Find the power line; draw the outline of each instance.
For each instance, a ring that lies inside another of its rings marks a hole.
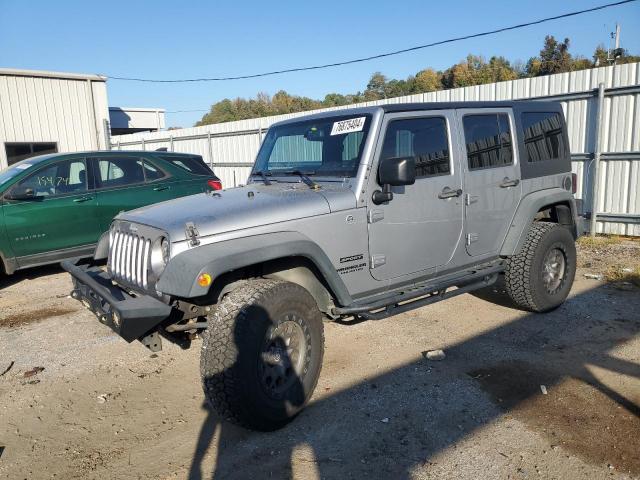
[[[247,79],[297,72],[323,69],[364,62],[446,44],[495,34],[527,27],[609,8],[638,1],[639,0],[622,0],[619,1],[581,10],[545,18],[488,31],[457,37],[385,53],[344,61],[319,65],[278,70],[267,72],[236,76],[204,78],[182,79],[148,79],[105,75],[110,79],[128,81],[155,83],[176,83],[199,82],[224,81]]]

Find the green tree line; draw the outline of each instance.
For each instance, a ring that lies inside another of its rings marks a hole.
[[[596,48],[591,59],[581,56],[574,56],[569,52],[570,42],[569,38],[559,41],[548,34],[538,56],[532,57],[525,63],[518,61],[512,62],[501,56],[493,56],[488,61],[482,56],[469,54],[466,58],[443,71],[427,68],[405,79],[390,79],[378,71],[373,73],[365,89],[353,94],[330,93],[320,100],[290,94],[282,90],[271,96],[264,93],[257,94],[255,98],[224,99],[212,105],[210,111],[205,114],[196,126],[260,117],[305,111],[414,94],[497,82],[587,69],[608,64],[608,52],[601,44]],[[636,62],[640,61],[640,57],[623,51],[623,55],[616,60],[617,64]]]

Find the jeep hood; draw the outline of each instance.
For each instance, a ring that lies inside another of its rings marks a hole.
[[[193,195],[163,202],[134,210],[118,215],[117,219],[146,225],[162,229],[168,233],[172,241],[185,240],[185,223],[190,222],[195,224],[201,237],[209,235],[320,215],[355,207],[357,202],[354,193],[348,188],[323,184],[321,189],[315,190],[303,183],[288,183],[274,182],[270,185],[254,184],[211,193]]]

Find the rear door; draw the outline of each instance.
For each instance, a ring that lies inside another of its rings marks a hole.
[[[5,200],[3,208],[5,226],[15,257],[37,256],[49,252],[96,244],[100,234],[96,213],[96,194],[89,189],[86,162],[84,157],[57,161],[42,167],[17,184],[13,188],[25,187],[34,190],[34,199],[22,200]],[[39,261],[36,257],[26,261],[19,261],[22,266]]]
[[[466,152],[464,197],[466,226],[465,231],[466,250],[470,256],[477,256],[497,254],[511,224],[521,193],[519,160],[514,146],[515,140],[515,124],[511,109],[461,109],[456,113],[463,133]]]
[[[462,232],[463,215],[462,198],[462,177],[460,167],[460,153],[454,140],[455,117],[452,111],[425,111],[412,113],[386,114],[383,123],[383,142],[377,153],[378,163],[388,157],[414,157],[416,164],[416,184],[392,188],[394,198],[386,204],[376,205],[371,202],[368,206],[370,261],[371,275],[379,281],[417,272],[431,270],[449,263],[458,245]]]

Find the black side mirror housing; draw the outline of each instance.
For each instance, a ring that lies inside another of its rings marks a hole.
[[[390,157],[382,160],[379,166],[378,177],[379,175],[379,182],[382,186],[387,185],[396,186],[411,185],[415,183],[415,157]]]
[[[35,198],[35,192],[33,188],[16,186],[4,195],[6,199],[13,200],[29,200]]]
[[[372,200],[376,205],[388,202],[393,199],[393,192],[391,192],[391,186],[398,186],[411,185],[415,183],[415,157],[390,157],[382,160],[378,169],[378,176],[379,182],[383,187],[382,191],[378,190],[373,193]]]

